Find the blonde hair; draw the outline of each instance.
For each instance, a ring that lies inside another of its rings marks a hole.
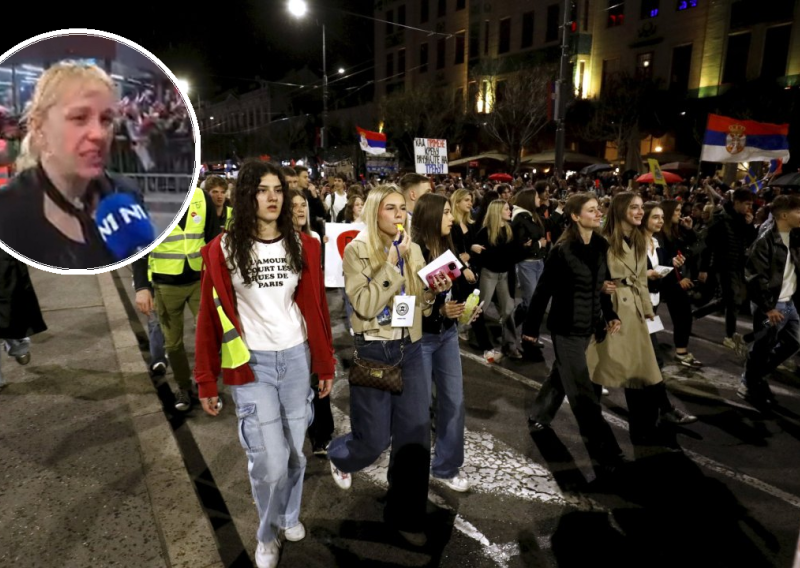
[[[379,185],[370,191],[363,206],[361,220],[366,226],[364,230],[370,268],[374,274],[381,270],[388,257],[384,249],[384,245],[378,225],[378,218],[381,204],[389,196],[393,194],[400,195],[406,201],[403,193],[396,185]],[[410,259],[410,246],[404,256],[406,263],[404,272],[407,290],[410,295],[416,295],[422,290],[422,284],[415,273],[424,266],[411,266]],[[409,226],[404,228],[409,231]]]
[[[466,189],[457,189],[451,197],[451,209],[455,222],[459,224],[464,223],[468,225],[472,224],[475,222],[470,211],[465,213],[461,212],[458,206],[459,203],[468,197],[472,197],[472,192]]]
[[[489,204],[486,215],[482,226],[488,229],[489,243],[494,246],[498,244],[501,233],[503,233],[506,239],[506,243],[512,242],[513,234],[511,228],[508,222],[503,219],[503,208],[508,205],[506,201],[501,199],[496,199]]]
[[[30,134],[27,134],[22,141],[19,153],[15,161],[15,168],[17,172],[19,172],[36,167],[37,161],[30,153]]]
[[[39,162],[41,149],[37,147],[33,134],[40,128],[48,112],[57,102],[63,92],[65,84],[75,82],[100,84],[109,89],[112,93],[116,93],[114,83],[110,76],[98,66],[91,64],[85,64],[72,61],[62,61],[48,68],[41,76],[37,82],[31,102],[25,113],[25,118],[28,124],[29,132],[26,136],[28,140],[28,156],[35,162]]]

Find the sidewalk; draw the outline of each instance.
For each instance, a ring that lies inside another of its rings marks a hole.
[[[210,522],[201,508],[174,437],[152,383],[111,273],[95,276],[59,276],[31,269],[31,273],[49,331],[32,338],[32,361],[24,368],[2,353],[2,370],[9,386],[0,393],[0,541],[0,566],[28,566],[65,568],[89,566],[223,568]]]

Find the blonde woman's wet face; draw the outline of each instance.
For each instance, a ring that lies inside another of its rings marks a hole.
[[[38,133],[42,157],[63,175],[69,177],[89,180],[103,174],[113,138],[116,100],[115,95],[102,83],[89,81],[88,83],[73,81],[63,83],[54,105],[49,108],[41,123]]]
[[[397,224],[401,224],[405,225],[406,219],[406,203],[404,197],[398,193],[391,193],[384,198],[379,207],[378,220],[378,228],[385,235],[393,237],[398,233]]]

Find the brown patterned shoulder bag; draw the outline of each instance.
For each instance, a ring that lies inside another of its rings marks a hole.
[[[384,363],[359,358],[357,347],[354,351],[353,363],[349,372],[349,381],[351,385],[373,388],[390,392],[394,394],[400,394],[403,390],[402,367],[404,343],[402,338],[406,330],[403,330],[400,347],[400,359],[395,365],[388,365]]]

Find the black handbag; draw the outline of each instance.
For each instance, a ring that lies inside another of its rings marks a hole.
[[[384,363],[363,359],[359,357],[357,347],[354,351],[353,364],[350,369],[348,378],[351,385],[373,388],[390,392],[394,394],[400,394],[403,390],[403,384],[401,364],[403,360],[403,352],[404,344],[401,338],[400,359],[395,365],[387,365]]]

